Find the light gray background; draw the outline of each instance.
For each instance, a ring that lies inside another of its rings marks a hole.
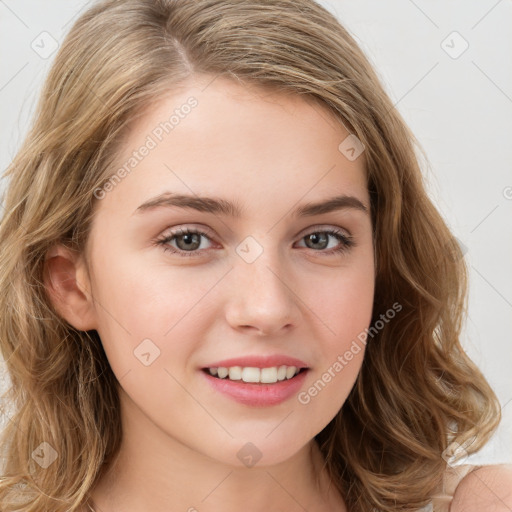
[[[488,445],[469,461],[477,463],[512,462],[512,214],[512,30],[512,2],[505,0],[458,1],[366,0],[322,0],[322,4],[335,14],[356,39],[376,68],[397,108],[405,118],[427,153],[430,165],[423,164],[433,199],[455,234],[467,251],[465,257],[471,270],[469,315],[463,342],[469,354],[480,367],[496,391],[502,404],[503,421],[497,433]],[[82,0],[56,0],[41,2],[25,0],[0,0],[0,171],[4,170],[15,153],[27,128],[42,82],[54,55],[43,58],[31,47],[39,44],[40,52],[51,50],[51,36],[60,43],[76,18],[90,3]]]

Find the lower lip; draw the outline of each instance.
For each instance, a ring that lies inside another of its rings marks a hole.
[[[218,391],[243,404],[255,407],[263,407],[276,405],[285,401],[297,393],[301,387],[308,372],[307,370],[301,372],[291,379],[277,382],[272,384],[248,383],[241,381],[232,381],[227,378],[223,379],[215,377],[204,371],[201,372],[212,386]]]

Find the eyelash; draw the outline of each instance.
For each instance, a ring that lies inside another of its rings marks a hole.
[[[154,243],[158,246],[163,247],[164,251],[169,251],[174,254],[190,257],[196,256],[200,251],[196,250],[192,251],[185,251],[172,247],[168,245],[170,241],[179,236],[190,234],[195,234],[203,236],[207,238],[211,241],[211,237],[206,233],[200,230],[193,228],[183,228],[169,234],[163,238],[157,239]],[[331,229],[312,231],[301,237],[301,240],[306,237],[313,234],[324,233],[332,236],[339,240],[341,243],[338,247],[328,250],[317,250],[311,249],[315,252],[323,253],[325,255],[331,255],[337,253],[345,253],[355,245],[352,237],[347,235],[340,231],[331,228]]]

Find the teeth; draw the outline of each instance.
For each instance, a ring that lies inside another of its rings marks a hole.
[[[284,366],[280,366],[277,371],[277,380],[281,381],[285,379],[286,377],[286,375],[287,367],[283,365]]]
[[[224,367],[221,367],[217,368],[217,374],[219,378],[224,378],[228,376],[228,369]],[[211,374],[211,369],[210,372]]]
[[[229,379],[232,380],[241,380],[242,378],[242,367],[238,366],[234,366],[236,367],[230,367],[229,370]]]
[[[242,371],[242,380],[245,382],[256,383],[260,382],[260,380],[261,372],[259,368],[248,367],[244,367]]]
[[[296,369],[296,367],[292,366],[286,368],[286,379],[290,379],[291,378],[295,375]]]
[[[277,370],[276,366],[271,368],[265,368],[261,369],[261,371],[260,382],[265,383],[273,383],[277,382]]]
[[[300,369],[294,366],[289,366],[284,365],[277,367],[260,368],[252,367],[244,367],[236,366],[227,368],[225,367],[213,367],[209,368],[209,372],[212,376],[216,376],[222,379],[227,377],[231,380],[237,381],[241,380],[248,383],[275,383],[279,381],[287,380],[292,378],[299,373]]]

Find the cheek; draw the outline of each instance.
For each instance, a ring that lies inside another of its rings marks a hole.
[[[356,380],[364,358],[366,330],[370,325],[372,315],[374,292],[374,277],[371,266],[365,264],[350,272],[339,272],[338,277],[317,290],[315,294],[310,294],[308,300],[317,305],[315,312],[323,325],[322,334],[316,346],[316,351],[319,358],[315,370],[310,376],[297,397],[299,410],[307,411],[308,417],[317,418],[317,424],[312,425],[311,435],[316,435],[315,427],[324,426],[337,414],[348,396]]]
[[[186,339],[201,339],[199,332],[207,318],[211,321],[218,320],[223,312],[214,305],[221,303],[225,285],[221,282],[229,267],[220,265],[172,266],[165,262],[145,261],[139,256],[110,259],[107,254],[124,254],[118,251],[103,247],[97,255],[94,294],[98,300],[99,332],[108,355],[108,350],[115,359],[112,363],[113,370],[118,360],[125,359],[123,366],[130,367],[133,362],[133,352],[143,340],[149,339],[162,351],[171,345],[176,354],[185,357],[195,349]],[[293,278],[299,308],[306,308],[299,329],[314,328],[319,338],[315,351],[315,359],[324,363],[334,361],[367,326],[371,318],[374,288],[373,262],[368,252],[345,266],[331,268],[307,265],[301,268]],[[173,343],[178,337],[183,343]]]
[[[101,293],[99,300],[104,307],[97,308],[99,316],[99,333],[108,361],[122,388],[135,404],[164,429],[168,428],[176,411],[186,410],[200,416],[201,412],[180,384],[186,380],[188,366],[197,347],[197,340],[203,339],[201,314],[204,310],[204,298],[216,282],[215,276],[193,278],[193,269],[147,266],[127,260],[109,268],[105,267],[96,276]]]
[[[217,457],[226,457],[234,448],[225,449],[221,455],[221,441],[226,442],[225,432],[205,415],[203,404],[217,404],[218,397],[208,396],[197,403],[191,396],[200,397],[204,389],[190,379],[195,353],[200,351],[202,342],[216,329],[227,329],[224,316],[232,294],[233,281],[227,273],[229,265],[172,266],[164,262],[145,264],[144,259],[125,257],[112,262],[107,257],[109,251],[103,251],[104,261],[96,266],[95,278],[100,328],[98,330],[111,366],[127,395],[161,428]],[[300,311],[297,328],[301,340],[315,340],[306,352],[311,355],[315,370],[304,384],[299,395],[291,400],[279,415],[281,419],[294,410],[293,421],[288,421],[267,440],[267,434],[276,426],[275,418],[255,423],[240,417],[237,406],[221,406],[216,413],[221,418],[231,418],[230,427],[241,438],[251,433],[269,453],[279,453],[292,436],[296,445],[304,444],[325,427],[341,408],[358,374],[364,354],[364,348],[351,347],[352,342],[368,325],[371,318],[373,299],[373,261],[362,257],[356,262],[336,269],[310,265],[291,268],[297,272],[288,276],[296,294],[290,294]],[[219,443],[218,453],[209,443],[203,446],[204,432],[194,425],[209,425],[208,431]],[[176,411],[187,411],[177,417]]]
[[[168,352],[172,349],[172,360],[182,365],[195,347],[187,340],[200,338],[201,319],[204,315],[205,304],[210,302],[204,299],[224,275],[222,270],[203,270],[198,267],[172,267],[165,264],[145,264],[140,258],[132,259],[128,257],[111,264],[98,265],[95,274],[96,285],[93,289],[97,305],[96,309],[99,320],[98,331],[113,370],[118,375],[140,365],[136,358],[139,351],[145,354],[149,351],[152,358],[156,356],[160,364],[169,357]]]
[[[308,289],[306,302],[311,304],[315,314],[324,326],[322,337],[323,341],[324,355],[332,359],[338,351],[342,350],[368,326],[371,320],[374,296],[374,276],[372,263],[368,257],[368,262],[360,261],[356,264],[332,273],[330,278],[317,280],[318,286],[311,287],[312,278],[310,283],[303,283],[304,290]]]
[[[360,343],[349,344],[333,354],[329,362],[315,372],[306,382],[296,398],[296,409],[301,417],[306,417],[310,419],[306,426],[308,430],[307,436],[313,437],[317,434],[333,419],[343,406],[355,382],[360,370],[364,355],[364,344]]]
[[[96,295],[101,298],[105,310],[102,316],[107,323],[115,319],[128,330],[142,336],[156,335],[161,336],[186,315],[192,304],[197,303],[205,292],[210,279],[205,280],[200,276],[194,277],[193,272],[182,268],[174,268],[164,263],[155,264],[136,255],[116,259],[115,263],[100,264],[96,273]],[[106,250],[103,256],[110,251]]]

